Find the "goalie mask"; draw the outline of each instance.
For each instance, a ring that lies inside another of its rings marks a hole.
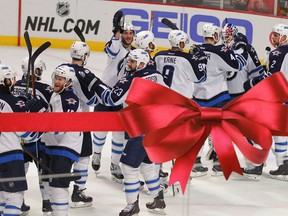
[[[72,45],[70,51],[71,56],[73,59],[82,60],[83,64],[83,66],[85,66],[90,55],[90,51],[89,47],[85,42],[79,41],[75,41]]]
[[[203,37],[206,38],[213,38],[213,39],[215,43],[219,42],[220,36],[220,31],[221,31],[219,27],[211,23],[206,23],[205,25],[204,23],[203,30]]]
[[[132,72],[144,69],[146,67],[150,60],[149,54],[144,50],[140,49],[133,49],[135,50],[131,50],[128,55],[128,62],[126,66],[126,70]],[[139,68],[139,67],[141,63],[143,64],[141,68]],[[136,63],[136,65],[134,66],[132,65]]]
[[[46,66],[43,60],[39,58],[37,58],[34,63],[34,74],[36,78],[37,81],[41,80],[42,74],[45,69],[46,71]],[[29,57],[26,57],[22,59],[22,62],[21,67],[23,72],[23,76],[26,77],[27,77],[28,71],[28,65]],[[32,69],[31,67],[30,70]]]
[[[60,93],[66,89],[67,89],[72,86],[76,76],[75,74],[75,70],[73,68],[66,65],[61,65],[63,66],[58,66],[52,74],[52,86],[55,92]],[[58,79],[60,78],[58,77],[66,79],[62,83],[62,79]]]
[[[272,32],[271,32],[269,37],[270,41],[270,42],[274,47],[278,47],[287,43],[288,31],[288,25],[282,24],[277,24],[272,28]]]
[[[16,82],[16,76],[17,74],[14,68],[13,67],[1,64],[0,67],[0,84],[2,85],[11,92],[12,91],[14,86]]]
[[[232,46],[234,42],[234,36],[238,33],[238,29],[235,25],[230,23],[226,23],[222,30],[221,31],[221,38],[225,46],[229,47],[233,47]]]
[[[181,50],[185,48],[185,45],[189,43],[189,39],[187,34],[184,32],[180,30],[173,30],[169,33],[168,38],[168,39],[172,47],[177,47],[181,49]],[[180,44],[183,43],[183,45]]]
[[[156,46],[154,42],[154,34],[150,31],[141,31],[135,35],[135,43],[137,47],[137,48],[152,52],[155,50]]]

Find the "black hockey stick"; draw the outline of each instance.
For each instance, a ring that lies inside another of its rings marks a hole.
[[[51,44],[48,40],[47,42],[46,42],[39,47],[33,54],[31,58],[31,62],[32,78],[32,95],[35,96],[36,96],[35,91],[35,76],[34,65],[35,61],[40,54],[48,48]]]
[[[25,31],[24,33],[24,37],[26,44],[28,52],[28,70],[26,78],[27,79],[26,84],[26,92],[27,94],[29,90],[30,78],[30,69],[31,63],[32,49],[32,45],[30,39],[30,37],[28,31]]]
[[[85,38],[82,32],[78,26],[76,26],[74,27],[74,31],[83,43],[84,41],[85,43]]]
[[[171,22],[173,21],[168,20],[170,19],[164,18],[161,20],[161,22],[173,30],[179,30],[179,28],[173,23]]]

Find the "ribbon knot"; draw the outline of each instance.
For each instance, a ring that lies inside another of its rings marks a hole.
[[[272,135],[284,136],[288,134],[288,106],[282,104],[288,100],[288,84],[286,79],[280,71],[263,80],[245,94],[230,102],[220,109],[216,108],[203,108],[193,101],[165,87],[147,80],[136,78],[133,82],[126,100],[126,103],[130,105],[120,112],[120,117],[124,127],[131,137],[139,136],[144,134],[143,143],[150,159],[156,163],[160,163],[176,159],[175,164],[171,173],[169,184],[179,181],[184,194],[190,173],[196,159],[197,155],[204,143],[208,135],[210,135],[225,177],[227,180],[233,171],[243,175],[234,147],[234,143],[247,159],[254,163],[261,164],[267,159],[272,142]],[[255,148],[247,141],[246,137],[260,145],[261,149]]]
[[[200,121],[202,122],[209,123],[213,124],[211,123],[220,123],[223,117],[222,109],[218,108],[202,108],[201,111],[201,116]]]

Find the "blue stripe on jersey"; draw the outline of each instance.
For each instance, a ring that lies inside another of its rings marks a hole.
[[[16,160],[24,160],[24,158],[23,153],[15,153],[11,154],[2,156],[0,156],[0,164],[13,161]]]
[[[229,93],[224,93],[226,94],[222,94],[216,97],[211,100],[203,101],[202,99],[201,101],[196,99],[194,99],[196,103],[202,107],[212,107],[216,104],[221,102],[225,100],[229,100],[230,98],[230,97]]]
[[[97,105],[98,103],[96,95],[90,99],[86,104],[89,106],[93,105]]]
[[[47,148],[47,154],[61,156],[69,158],[74,161],[78,161],[79,160],[79,156],[78,156],[67,150],[55,149]]]
[[[249,72],[248,71],[248,76],[249,76],[254,73],[260,72],[263,68],[262,64],[261,66],[260,64],[259,66]]]
[[[116,53],[111,50],[108,46],[104,47],[106,48],[107,54],[112,55],[110,56],[116,57],[120,51],[119,49],[117,53]]]
[[[201,83],[205,81],[207,77],[206,74],[200,78],[197,82],[193,82],[196,83]]]

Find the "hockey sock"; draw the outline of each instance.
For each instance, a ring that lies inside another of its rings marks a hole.
[[[64,216],[68,215],[68,208],[69,196],[69,192],[68,188],[61,188],[51,187],[51,197],[50,201],[52,205],[53,212],[53,216]]]
[[[80,179],[75,181],[75,184],[78,185],[80,190],[86,189],[85,188],[85,187],[88,175],[88,167],[90,159],[90,156],[86,156],[88,157],[80,157],[78,162],[75,162],[74,165],[73,172],[82,174]]]
[[[20,192],[14,192],[12,193],[8,192],[4,192],[5,202],[6,203],[5,207],[3,211],[3,215],[20,215],[21,213],[21,206],[23,202],[24,196],[24,192],[22,191]]]
[[[97,153],[101,153],[103,149],[106,139],[107,133],[109,132],[94,132],[93,135],[94,152]]]
[[[275,149],[276,163],[278,167],[283,164],[284,159],[285,161],[285,156],[287,156],[288,145],[288,141],[287,137],[279,136],[275,136],[274,139],[275,145]]]
[[[155,165],[154,163],[150,164],[142,163],[140,166],[140,171],[143,176],[148,189],[153,197],[156,197],[158,194],[160,187],[159,176],[159,172],[156,171]]]
[[[130,204],[134,203],[137,199],[139,192],[140,185],[139,174],[139,168],[134,168],[130,166],[126,165],[122,163],[121,166],[124,177],[124,185],[126,200],[127,203]]]
[[[120,161],[121,156],[124,148],[124,133],[122,132],[112,132],[112,138],[111,155],[111,162],[118,165]]]
[[[4,191],[0,191],[0,215],[3,215],[3,211],[6,204],[5,202]]]

